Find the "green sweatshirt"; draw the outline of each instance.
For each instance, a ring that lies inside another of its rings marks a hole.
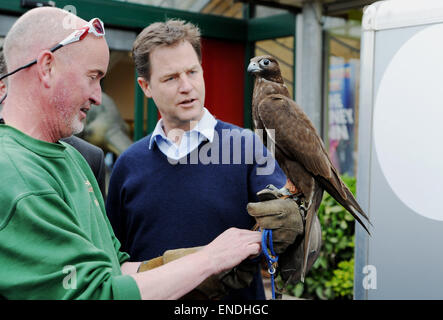
[[[89,166],[80,153],[66,143],[49,143],[35,139],[7,125],[0,125],[0,174],[1,180],[0,207],[0,298],[11,299],[140,299],[140,292],[133,278],[127,275],[122,275],[120,265],[130,257],[126,254],[119,251],[120,245],[113,232],[105,213],[104,203],[97,183]]]

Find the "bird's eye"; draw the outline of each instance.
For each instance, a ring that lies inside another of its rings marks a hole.
[[[268,59],[263,59],[261,62],[262,65],[264,66],[268,66],[270,64],[270,60]]]

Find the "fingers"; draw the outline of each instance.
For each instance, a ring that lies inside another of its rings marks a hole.
[[[261,253],[261,244],[259,243],[254,243],[250,245],[250,254],[246,257],[254,257]],[[261,239],[260,240],[261,242]]]
[[[261,229],[277,229],[281,228],[285,226],[285,222],[287,223],[291,223],[292,225],[292,222],[288,221],[289,219],[281,215],[276,215],[278,216],[268,216],[256,217],[256,219]]]
[[[204,249],[214,263],[216,269],[220,272],[231,268],[237,265],[248,257],[259,253],[261,249],[260,245],[261,241],[261,232],[240,229],[230,228],[217,237],[214,241],[207,245]]]
[[[276,199],[262,202],[252,203],[248,203],[247,210],[250,215],[254,217],[269,216],[273,216],[288,212],[298,211],[298,207],[294,201],[290,199]]]
[[[283,205],[280,201],[278,205],[280,208],[276,208],[273,203],[269,205],[264,203],[249,203],[247,209],[249,214],[255,218],[259,225],[263,229],[269,229],[292,228],[296,228],[298,224],[302,223],[300,214],[294,211],[298,210],[294,205],[289,203],[285,200],[283,200]]]
[[[254,231],[243,229],[234,228],[230,228],[223,233],[224,234],[226,233],[228,236],[237,238],[240,241],[248,241],[252,243],[256,243],[254,242],[260,243],[261,235],[262,234],[258,231]]]

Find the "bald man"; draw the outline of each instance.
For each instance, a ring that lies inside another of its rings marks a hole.
[[[98,183],[101,192],[104,199],[106,200],[106,187],[105,170],[104,154],[102,149],[76,136],[73,136],[65,138],[61,140],[71,145],[82,154],[82,155],[88,163]],[[0,76],[7,73],[6,64],[4,61],[3,52],[1,49],[0,54]],[[6,84],[7,78],[4,81],[0,81],[0,101],[5,94],[6,94],[7,90]],[[4,103],[0,103],[0,124],[4,124],[4,120],[1,115],[1,111]]]
[[[140,267],[150,263],[128,262],[129,256],[119,250],[120,244],[114,235],[106,216],[102,196],[92,173],[85,160],[72,146],[58,141],[82,130],[84,118],[93,104],[101,104],[100,79],[106,74],[109,58],[109,50],[99,25],[91,24],[60,9],[43,7],[31,10],[18,19],[9,32],[4,42],[4,54],[9,73],[35,60],[35,62],[8,77],[8,96],[3,111],[6,124],[0,125],[0,175],[3,179],[0,200],[3,208],[0,212],[0,299],[176,299],[188,293],[207,279],[228,271],[245,259],[260,252],[260,233],[232,228],[225,231],[206,246],[166,253],[157,264],[161,266],[146,272],[138,272]],[[74,30],[65,27],[72,24],[84,31],[95,29],[70,43],[64,41]],[[58,50],[48,50],[58,43],[66,44]]]

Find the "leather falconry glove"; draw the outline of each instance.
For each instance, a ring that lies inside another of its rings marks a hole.
[[[229,270],[211,276],[205,280],[198,286],[180,299],[186,300],[217,300],[222,298],[228,294],[231,289],[239,289],[247,287],[252,283],[254,273],[258,271],[258,264],[254,263],[250,260],[245,260],[237,266]],[[141,263],[138,272],[141,272],[153,269],[177,259],[200,250],[203,247],[193,247],[191,248],[183,248],[165,251],[163,255]]]
[[[263,229],[273,229],[273,241],[274,251],[279,255],[278,266],[278,271],[286,285],[287,283],[296,284],[301,280],[304,256],[304,219],[295,200],[291,198],[282,199],[286,195],[274,186],[270,185],[256,194],[261,202],[248,204],[248,210],[249,214],[255,217],[259,225]],[[321,249],[321,226],[318,218],[316,215],[312,225],[308,255],[308,260],[306,272],[308,272],[318,257]]]
[[[257,196],[260,202],[252,203],[248,203],[247,210],[250,215],[255,218],[258,224],[261,229],[272,229],[273,246],[275,253],[278,255],[284,252],[288,246],[294,243],[297,237],[304,234],[304,221],[298,205],[292,198],[282,198],[283,194],[276,188],[271,185],[266,188],[258,192]]]

